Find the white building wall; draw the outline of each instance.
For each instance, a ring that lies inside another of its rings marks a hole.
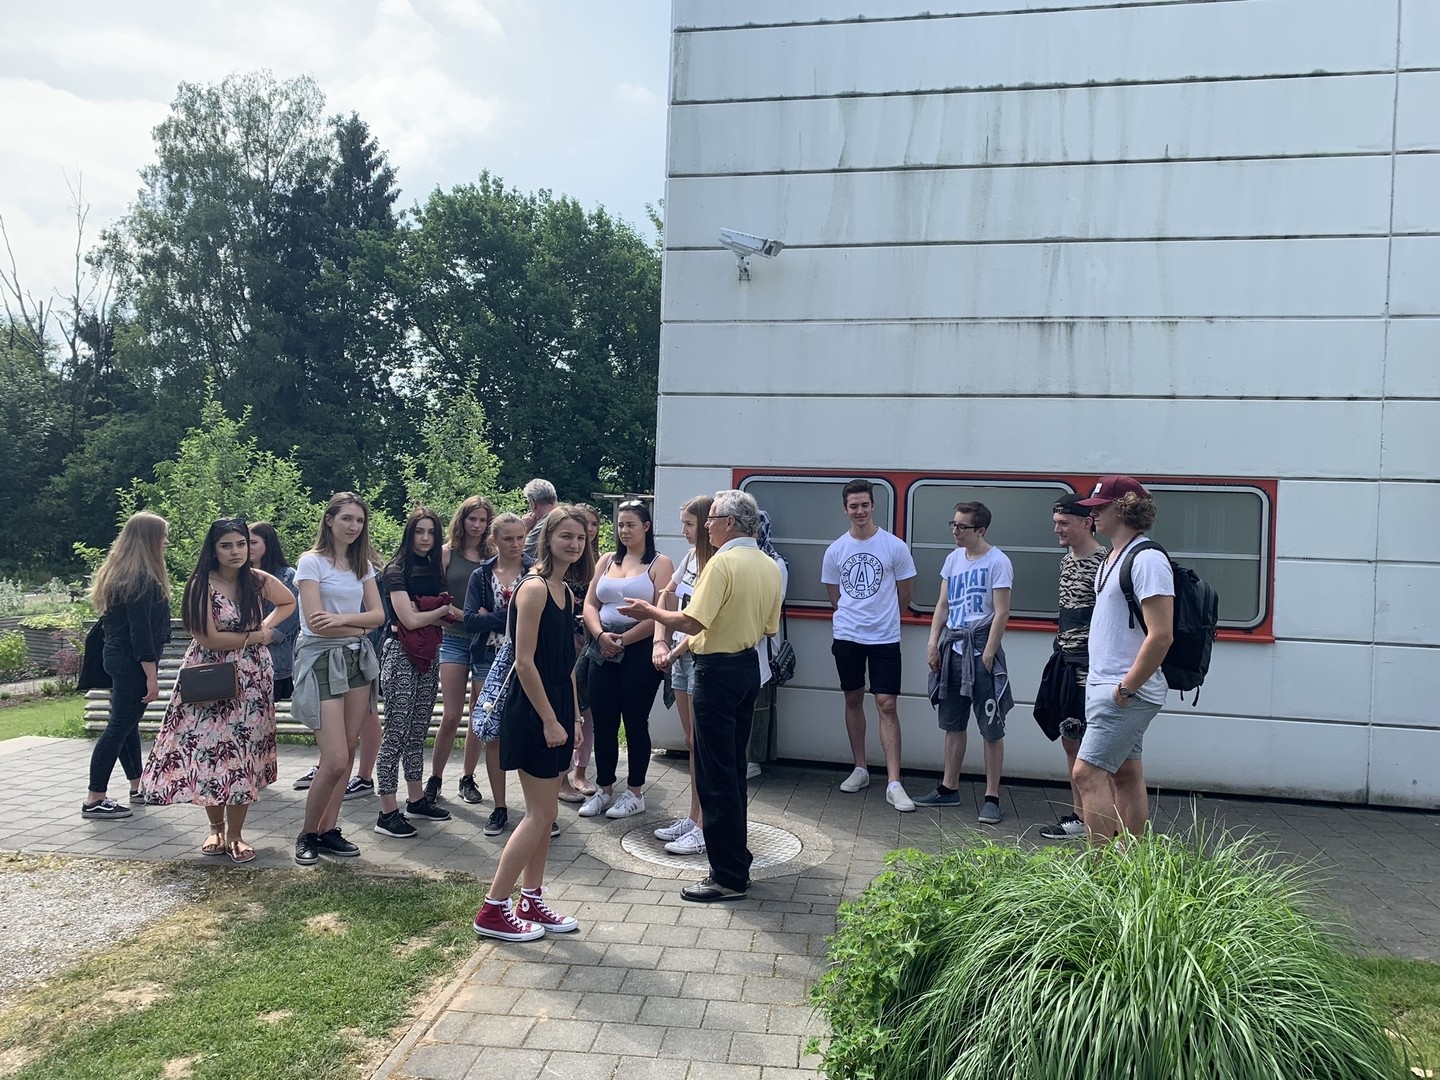
[[[1440,806],[1440,698],[1429,687],[1440,670],[1440,237],[1440,5],[1409,0],[1145,0],[675,0],[656,504],[663,545],[679,554],[675,509],[688,496],[730,485],[732,467],[1187,476],[1277,479],[1273,643],[1221,642],[1198,708],[1172,701],[1147,736],[1147,775],[1152,785]],[[848,761],[826,619],[790,619],[800,669],[780,699],[780,756]],[[1031,722],[1029,695],[1051,647],[1046,633],[1012,631],[1006,642],[1019,699],[1006,740],[1008,775],[1060,777],[1060,755]],[[905,627],[904,757],[907,768],[938,769],[941,740],[924,693],[924,626]],[[722,225],[784,240],[788,249],[738,282],[734,257],[715,242]],[[670,713],[655,719],[661,745],[678,745],[678,726]]]

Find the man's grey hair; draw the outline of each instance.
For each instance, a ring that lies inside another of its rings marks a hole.
[[[555,487],[547,480],[540,478],[534,478],[523,487],[523,496],[531,506],[537,505],[552,504],[557,503],[557,495]]]
[[[759,510],[756,500],[748,494],[742,491],[732,489],[720,491],[715,494],[710,515],[717,517],[733,517],[736,531],[745,536],[755,536],[759,526]]]

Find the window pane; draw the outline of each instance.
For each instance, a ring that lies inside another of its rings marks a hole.
[[[1032,617],[1057,617],[1058,562],[1062,552],[1052,531],[1051,508],[1058,497],[1072,490],[1061,483],[982,484],[971,481],[923,481],[913,485],[909,493],[908,536],[919,575],[914,606],[917,610],[932,611],[938,594],[940,568],[955,544],[948,524],[953,518],[953,507],[957,502],[980,501],[992,512],[992,521],[985,538],[1007,554],[1015,570],[1015,582],[1012,592],[1012,615]]]
[[[849,527],[841,499],[842,488],[853,477],[825,477],[765,478],[755,477],[742,482],[741,489],[752,495],[771,518],[771,541],[787,562],[789,570],[788,603],[828,606],[828,594],[820,580],[821,566],[826,548]],[[874,485],[874,521],[892,532],[894,527],[894,503],[892,490],[885,481],[870,476]]]
[[[1265,505],[1260,493],[1250,489],[1228,491],[1209,489],[1169,489],[1157,486],[1152,492],[1157,508],[1157,521],[1152,533],[1156,540],[1174,552],[1216,553],[1246,555],[1258,559],[1261,554],[1265,531]]]

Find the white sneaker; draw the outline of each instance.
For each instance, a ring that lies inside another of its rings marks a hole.
[[[654,838],[668,842],[673,841],[697,828],[696,823],[688,817],[676,820],[667,826],[654,830]]]
[[[684,855],[703,854],[706,850],[706,845],[702,829],[695,828],[676,839],[665,844],[665,850],[670,853]]]
[[[916,810],[916,805],[906,792],[901,782],[897,781],[888,784],[886,792],[886,799],[898,812],[912,812]]]
[[[847,793],[857,793],[870,785],[870,775],[868,770],[862,767],[856,767],[845,781],[840,784],[840,791]]]
[[[762,775],[762,769],[760,765],[753,762],[747,762],[746,779],[754,779]]]
[[[588,817],[598,816],[608,808],[613,801],[613,797],[602,790],[598,790],[583,803],[578,812],[579,816]]]
[[[606,813],[607,818],[619,819],[643,813],[646,808],[643,796],[636,796],[633,792],[626,790],[616,798]]]

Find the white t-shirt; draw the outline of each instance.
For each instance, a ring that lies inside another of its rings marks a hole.
[[[296,583],[307,580],[317,581],[319,587],[321,607],[324,611],[339,614],[357,614],[363,611],[364,581],[375,577],[373,568],[367,568],[363,578],[359,578],[350,570],[339,570],[327,559],[313,552],[305,552],[298,561],[295,574]],[[302,605],[300,620],[302,633],[315,636],[308,625]]]
[[[671,580],[675,587],[674,591],[677,598],[679,609],[683,611],[693,593],[699,574],[698,561],[693,548],[687,554],[676,566]],[[677,631],[671,634],[671,648],[676,647],[688,636]]]
[[[969,625],[977,625],[994,616],[994,589],[1013,588],[1013,565],[1000,548],[993,546],[973,561],[962,548],[957,548],[948,555],[942,567],[941,576],[947,599],[947,628],[957,630]],[[983,652],[985,641],[976,642],[978,652]],[[953,647],[958,653],[962,644],[957,641]]]
[[[840,587],[839,602],[833,616],[833,635],[835,639],[865,644],[887,644],[899,642],[901,634],[897,582],[915,578],[917,571],[908,547],[885,529],[878,529],[868,540],[857,540],[848,531],[827,548],[822,564],[821,583]]]
[[[1118,685],[1128,672],[1146,637],[1137,620],[1133,628],[1129,626],[1129,609],[1120,585],[1120,561],[1125,557],[1122,553],[1109,567],[1102,565],[1096,576],[1096,602],[1091,622],[1088,647],[1089,661],[1088,686]],[[1146,550],[1135,555],[1131,569],[1133,589],[1138,603],[1151,596],[1174,596],[1173,574],[1167,558],[1160,551]],[[1159,668],[1142,687],[1133,687],[1145,701],[1160,704],[1164,703],[1169,688]],[[1138,536],[1133,543],[1142,542],[1146,537]]]

